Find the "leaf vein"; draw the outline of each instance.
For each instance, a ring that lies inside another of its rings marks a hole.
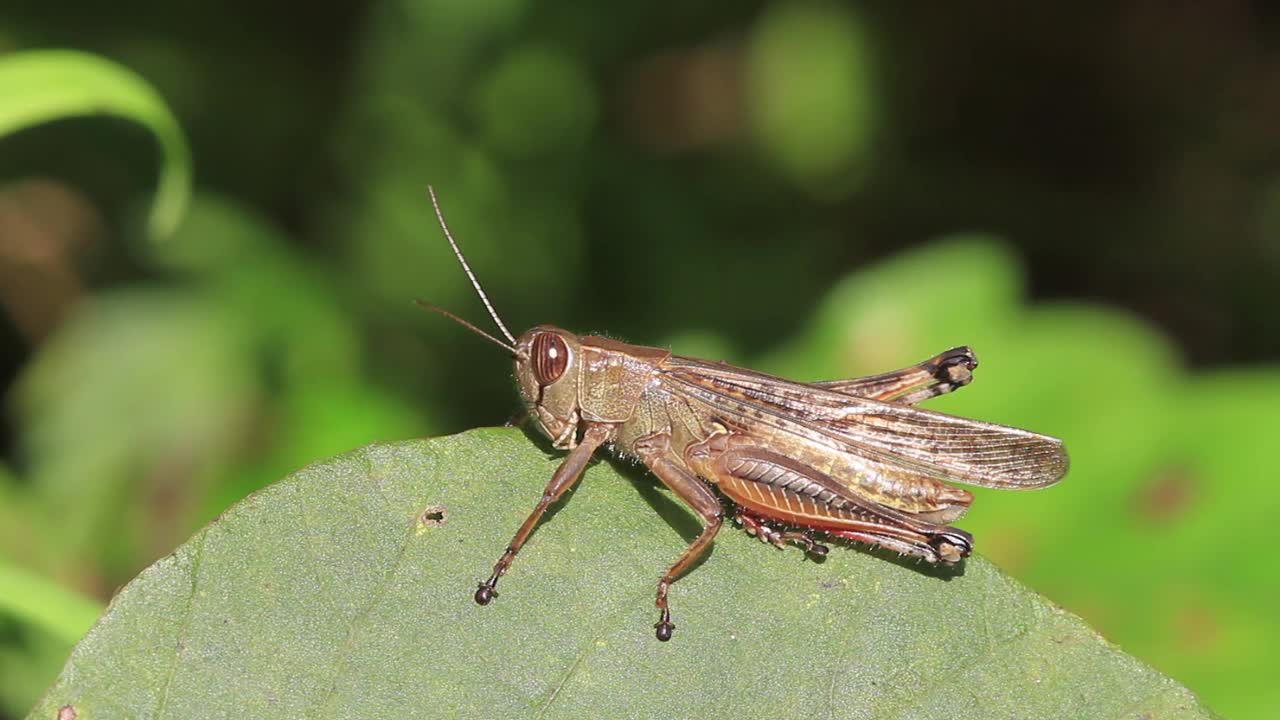
[[[378,586],[371,592],[369,600],[360,611],[351,620],[346,639],[336,655],[333,664],[333,677],[326,692],[303,714],[307,717],[324,717],[320,710],[328,704],[336,693],[339,680],[356,644],[356,639],[362,627],[368,620],[372,613],[390,591],[406,556],[414,534],[414,524],[410,522],[394,559]]]
[[[536,716],[534,720],[540,720],[546,713],[558,697],[561,691],[577,671],[586,657],[592,653],[601,636],[595,636],[575,658]]]
[[[191,567],[191,587],[183,617],[179,624],[174,645],[173,656],[170,667],[160,691],[160,698],[155,715],[158,720],[163,718],[169,696],[169,692],[176,674],[185,645],[185,640],[190,626],[196,599],[199,575],[208,532],[206,531],[199,535],[199,540],[194,552]]]

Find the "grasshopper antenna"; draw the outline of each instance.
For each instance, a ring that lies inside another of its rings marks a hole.
[[[502,348],[512,355],[517,355],[515,347],[506,343],[490,334],[480,329],[473,324],[465,320],[459,316],[445,309],[420,299],[414,300],[419,306],[442,315],[450,319]]]
[[[428,193],[438,221],[454,253],[486,308],[498,327],[511,344],[507,349],[514,354],[515,338],[501,320],[470,267],[448,228],[433,187],[428,185]],[[442,313],[492,340],[496,339],[481,331],[473,325],[442,309],[419,301],[420,305]],[[502,342],[498,343],[506,347]]]

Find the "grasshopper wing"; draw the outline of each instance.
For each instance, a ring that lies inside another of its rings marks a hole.
[[[873,461],[905,473],[987,487],[1025,489],[1049,486],[1063,477],[1068,469],[1067,455],[1061,440],[1021,429],[929,411],[914,406],[849,396],[819,385],[799,383],[726,365],[673,356],[667,363],[662,377],[667,388],[691,401],[707,405],[714,412],[740,426],[755,427],[766,432],[790,434],[798,438]]]

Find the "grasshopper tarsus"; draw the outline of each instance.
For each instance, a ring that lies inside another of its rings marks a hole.
[[[934,549],[943,563],[948,564],[956,564],[963,558],[970,556],[972,552],[973,540],[972,536],[965,532],[953,528],[940,533],[931,540],[930,544]]]
[[[474,595],[474,599],[477,604],[483,606],[487,605],[499,595],[495,588],[496,578],[491,578],[489,581],[480,583]]]
[[[660,641],[665,642],[669,641],[672,637],[675,625],[670,621],[670,613],[668,609],[663,609],[660,614],[660,621],[654,625],[656,638]]]
[[[967,346],[958,346],[939,354],[932,361],[936,366],[936,371],[940,372],[957,365],[962,365],[968,370],[975,370],[978,366],[978,361],[975,353]]]

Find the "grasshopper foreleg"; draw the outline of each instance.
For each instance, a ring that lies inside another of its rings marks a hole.
[[[549,507],[562,497],[564,493],[578,481],[597,448],[609,439],[612,429],[604,425],[593,425],[588,427],[581,442],[567,456],[555,472],[538,503],[519,529],[495,566],[489,579],[479,584],[474,596],[475,601],[481,605],[486,605],[497,595],[496,584],[499,578],[506,573],[517,554]]]
[[[670,435],[656,434],[639,439],[635,445],[635,452],[650,471],[698,514],[703,523],[703,529],[660,579],[656,595],[656,605],[660,612],[659,621],[655,624],[656,638],[661,641],[670,640],[675,626],[671,621],[667,596],[670,586],[706,552],[723,523],[723,508],[717,496],[673,454],[670,444]]]

